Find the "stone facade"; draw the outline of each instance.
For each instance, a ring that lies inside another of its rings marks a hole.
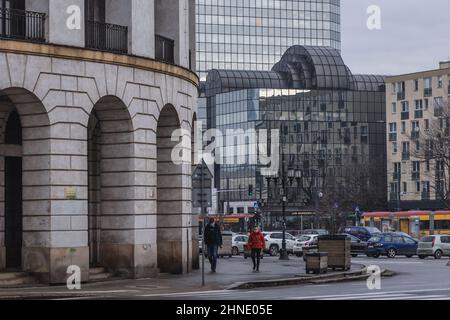
[[[3,167],[5,156],[22,156],[23,207],[22,270],[38,275],[44,283],[66,283],[68,265],[81,266],[83,281],[88,281],[90,265],[101,265],[115,273],[135,278],[151,276],[160,270],[175,273],[188,272],[192,270],[196,219],[191,214],[190,190],[191,186],[191,163],[176,165],[170,162],[171,130],[182,128],[190,131],[195,113],[197,92],[196,83],[165,70],[163,64],[160,72],[138,66],[113,64],[109,61],[63,58],[49,54],[7,52],[0,42],[0,119],[1,127],[0,166]],[[13,109],[19,114],[22,128],[22,145],[5,144],[6,120]],[[2,169],[0,176],[1,202],[0,209],[0,270],[6,267],[5,244],[4,173]],[[55,51],[52,45],[42,44],[39,51]]]

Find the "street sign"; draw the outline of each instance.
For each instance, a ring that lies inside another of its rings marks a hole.
[[[192,203],[193,207],[200,208],[205,208],[212,207],[212,181],[213,175],[204,161],[202,161],[195,169],[192,175]]]

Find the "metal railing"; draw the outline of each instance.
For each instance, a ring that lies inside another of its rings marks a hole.
[[[403,111],[405,112],[401,112],[401,120],[409,120],[410,116],[410,115],[409,111]]]
[[[415,119],[418,119],[423,118],[423,110],[415,110]]]
[[[16,9],[0,8],[0,38],[25,40],[33,42],[45,42],[45,25],[46,13],[41,13]]]
[[[400,100],[405,100],[405,91],[399,91],[401,92],[397,92],[397,98],[398,102]]]
[[[410,159],[410,153],[408,152],[402,152],[402,160],[405,161]]]
[[[412,180],[420,180],[420,172],[412,172],[411,176],[412,178]]]
[[[117,53],[128,54],[128,27],[107,23],[95,21],[86,21],[86,46],[87,48]]]
[[[420,132],[418,131],[412,131],[411,134],[411,138],[412,140],[416,140],[419,139],[420,135]]]
[[[159,35],[155,35],[155,58],[158,60],[168,63],[174,64],[175,62],[175,58],[174,54],[175,52],[174,47],[175,49],[175,44],[174,40]]]
[[[389,133],[389,141],[397,141],[397,133]]]
[[[400,180],[401,176],[401,172],[393,172],[393,180],[397,181]]]
[[[431,97],[432,95],[432,88],[424,88],[424,96],[427,97]]]
[[[422,200],[430,200],[430,192],[422,191]]]

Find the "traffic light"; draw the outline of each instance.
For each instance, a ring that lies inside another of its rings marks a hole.
[[[249,197],[253,196],[253,185],[249,185],[248,190],[248,196],[251,196]]]

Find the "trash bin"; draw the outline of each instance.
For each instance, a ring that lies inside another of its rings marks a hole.
[[[328,267],[328,253],[324,252],[319,252],[315,253],[310,253],[306,254],[306,273],[308,274],[312,272],[312,273],[317,274],[327,273]]]

